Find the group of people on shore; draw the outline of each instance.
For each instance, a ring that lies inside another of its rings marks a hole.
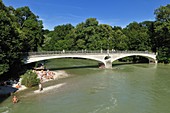
[[[46,69],[36,69],[38,70],[34,69],[33,71],[37,74],[37,76],[40,80],[39,87],[39,91],[42,91],[43,90],[43,86],[42,83],[46,81],[54,79],[55,77],[54,78],[55,73]],[[21,88],[21,81],[19,80],[12,80],[12,79],[7,81],[1,82],[0,81],[0,85],[3,86],[8,86],[9,85],[13,87],[18,89]],[[12,98],[12,103],[18,103],[19,99],[18,100],[17,96],[14,95]]]
[[[55,73],[46,69],[43,69],[39,70],[34,70],[38,76],[38,77],[40,80],[40,82],[38,86],[39,86],[39,91],[42,91],[43,89],[43,85],[41,84],[45,81],[54,79],[54,77]]]
[[[42,83],[44,79],[54,79],[54,77],[55,73],[51,71],[47,70],[43,70],[37,71],[35,69],[36,75],[37,73],[39,80],[40,78],[40,80]]]

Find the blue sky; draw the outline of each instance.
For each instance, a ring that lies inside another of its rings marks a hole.
[[[83,22],[88,18],[97,18],[100,24],[108,24],[112,26],[119,26],[124,27],[133,21],[140,22],[147,20],[155,20],[154,10],[160,7],[160,6],[164,6],[168,4],[170,4],[170,0],[3,0],[4,4],[7,6],[12,6],[16,8],[24,6],[29,6],[31,10],[34,14],[38,15],[41,20],[43,20],[43,24],[45,29],[47,29],[52,30],[55,26],[70,23],[75,26],[79,23]]]

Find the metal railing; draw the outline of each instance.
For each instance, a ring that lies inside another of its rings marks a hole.
[[[143,54],[148,54],[157,55],[155,53],[146,51],[122,51],[108,50],[86,50],[72,51],[68,51],[62,50],[64,51],[49,51],[35,52],[30,52],[24,53],[28,56],[36,56],[34,55],[38,56],[41,55],[39,56],[46,55],[50,55],[59,54],[57,55],[70,54],[68,55],[73,54],[112,54],[119,53],[124,54],[122,53],[126,54],[130,53],[134,53],[138,54],[136,53]]]

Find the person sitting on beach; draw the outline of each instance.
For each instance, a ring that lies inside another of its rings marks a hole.
[[[21,87],[18,82],[17,85],[15,87],[18,89]]]
[[[18,102],[18,98],[15,96],[13,96],[12,101],[13,103],[17,103]]]

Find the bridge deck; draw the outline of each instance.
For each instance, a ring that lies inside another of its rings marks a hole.
[[[155,55],[155,53],[146,51],[115,51],[111,50],[113,51],[109,50],[105,51],[107,50],[103,51],[105,50],[91,51],[87,50],[89,51],[85,50],[79,51],[66,51],[62,50],[64,51],[50,51],[36,52],[31,52],[25,53],[29,56],[36,56],[34,55],[38,56],[41,55],[39,56],[44,55],[51,55],[58,54],[56,55],[62,54],[60,55],[66,54],[64,55],[69,54],[69,55],[72,54],[83,54],[87,55],[90,54],[94,55],[95,54],[99,55],[100,53],[100,55],[103,54],[131,54],[129,53],[133,54],[131,53],[140,54],[148,54]]]

